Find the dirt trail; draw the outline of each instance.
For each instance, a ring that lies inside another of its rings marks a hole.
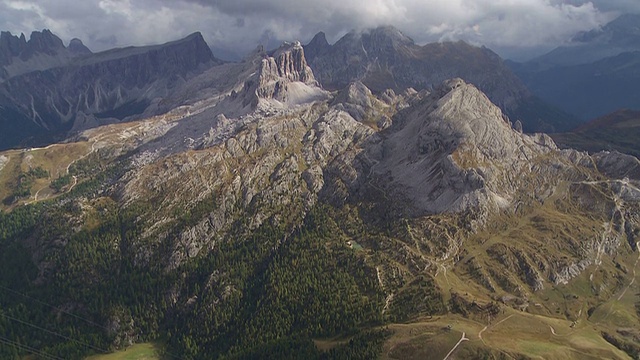
[[[468,341],[471,339],[465,338],[466,334],[464,331],[460,339],[455,345],[444,358],[443,360],[447,360],[449,357],[457,348],[463,341]]]
[[[68,192],[70,192],[77,184],[77,178],[75,175],[73,176],[72,177],[74,181],[72,185],[71,185],[67,191]]]
[[[492,325],[492,327],[494,327],[504,322],[514,316],[516,314],[511,314],[498,322]],[[484,342],[483,338],[482,337],[482,333],[489,329],[490,324],[486,326],[478,332],[478,338]]]
[[[632,279],[628,285],[619,296],[617,299],[619,302],[633,284],[634,284],[636,276],[636,271],[638,263],[640,259],[640,242],[636,242],[636,248],[639,253],[638,257],[635,262],[634,265],[632,273],[633,274]]]

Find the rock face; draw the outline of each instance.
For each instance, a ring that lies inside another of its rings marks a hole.
[[[326,88],[331,90],[340,89],[353,81],[360,81],[375,93],[379,94],[389,88],[399,93],[410,87],[419,90],[433,88],[448,79],[458,77],[480,89],[513,120],[522,120],[524,131],[531,132],[567,130],[574,127],[577,120],[571,115],[551,107],[531,94],[522,82],[496,53],[484,47],[475,47],[463,42],[454,42],[433,43],[421,46],[394,27],[387,26],[360,32],[352,31],[330,46],[322,33],[317,34],[309,44],[305,46],[310,64],[318,81]]]
[[[301,83],[307,85],[316,86],[318,85],[311,70],[306,62],[303,49],[299,42],[291,44],[285,43],[271,55],[262,60],[258,76],[258,81],[256,91],[258,97],[266,99],[275,99],[282,102],[287,102],[287,88],[290,83]]]
[[[330,51],[331,47],[326,38],[326,34],[323,32],[318,32],[308,44],[304,46],[307,58],[311,60],[324,55]]]
[[[54,67],[61,66],[67,63],[75,56],[82,54],[91,53],[80,41],[81,48],[85,48],[78,52],[78,42],[71,42],[69,48],[65,47],[62,40],[48,30],[43,30],[42,32],[34,31],[31,35],[28,42],[23,34],[19,37],[13,35],[9,32],[0,32],[0,81],[32,71],[45,70]]]
[[[260,59],[253,61],[258,63],[258,70],[246,81],[240,97],[244,106],[251,104],[254,109],[259,105],[269,103],[274,106],[292,106],[298,104],[310,102],[316,99],[326,98],[327,93],[321,90],[318,83],[315,79],[312,71],[306,61],[304,50],[299,42],[285,43],[271,54],[266,53],[261,50],[253,56]]]
[[[79,55],[85,55],[90,54],[92,53],[90,49],[85,46],[81,40],[77,38],[72,38],[74,39],[71,39],[67,48],[71,53]]]
[[[414,205],[418,213],[460,212],[472,208],[484,208],[499,209],[510,205],[514,193],[520,189],[515,186],[524,171],[530,171],[531,159],[556,149],[553,141],[543,135],[528,136],[515,132],[505,120],[500,109],[491,103],[487,97],[476,88],[460,79],[453,79],[445,82],[431,94],[423,93],[422,98],[403,114],[402,122],[393,125],[387,138],[380,144],[378,164],[374,168],[374,172],[394,179],[385,186],[393,193],[397,193]]]
[[[11,138],[3,138],[2,148],[15,145],[27,137],[39,134],[54,134],[119,121],[129,117],[141,114],[147,110],[152,111],[149,107],[157,99],[167,96],[175,88],[209,67],[220,63],[213,55],[199,33],[192,34],[184,39],[162,45],[137,48],[117,49],[91,55],[81,42],[74,39],[67,50],[59,39],[48,32],[38,35],[32,35],[32,44],[19,54],[24,57],[33,49],[46,49],[77,55],[62,66],[29,72],[9,78],[0,85],[0,123],[2,131],[18,133]],[[7,35],[3,35],[9,48],[19,47],[25,43]],[[27,130],[20,133],[20,128]],[[36,131],[28,131],[35,127]]]
[[[320,33],[307,45],[310,64],[318,80],[327,88],[334,89],[342,88],[352,81],[359,80],[376,93],[389,89],[401,91],[407,88],[423,89],[438,85],[444,80],[454,77],[459,77],[483,90],[493,101],[504,109],[512,109],[520,99],[527,96],[527,90],[503,63],[496,54],[485,48],[477,48],[462,42],[454,43],[439,43],[422,46],[416,45],[413,40],[392,27],[381,27],[362,32],[350,32],[330,47]]]

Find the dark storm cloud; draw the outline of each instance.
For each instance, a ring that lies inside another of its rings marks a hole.
[[[640,12],[640,1],[634,0],[435,0],[334,0],[312,1],[286,0],[220,0],[214,1],[188,0],[0,0],[0,28],[16,33],[48,28],[65,40],[78,36],[96,51],[115,46],[151,44],[174,40],[195,31],[201,31],[212,47],[243,52],[249,51],[261,42],[299,39],[307,42],[317,31],[325,31],[331,41],[350,30],[393,24],[420,43],[431,41],[460,39],[497,48],[525,50],[542,46],[554,46],[567,40],[577,32],[598,27],[621,13]]]

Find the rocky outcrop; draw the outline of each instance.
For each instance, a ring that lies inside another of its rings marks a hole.
[[[307,60],[312,62],[316,57],[321,56],[327,53],[331,49],[331,45],[327,42],[326,35],[324,32],[318,32],[308,44],[304,46]]]
[[[520,99],[528,95],[528,91],[496,54],[485,48],[478,48],[462,42],[454,43],[437,43],[420,46],[395,28],[387,26],[361,32],[351,31],[333,45],[328,47],[324,44],[323,37],[320,33],[306,46],[312,53],[310,64],[317,78],[328,89],[340,89],[355,80],[359,80],[372,90],[378,93],[390,88],[398,92],[410,87],[421,89],[433,87],[452,77],[459,77],[475,85],[489,96],[492,101],[504,109],[514,108]]]
[[[172,93],[179,86],[192,77],[219,63],[200,34],[196,33],[181,40],[157,46],[117,49],[90,55],[80,41],[73,41],[70,51],[60,44],[60,49],[68,53],[81,54],[62,66],[39,71],[34,71],[10,78],[0,85],[0,123],[3,128],[27,128],[34,124],[49,134],[61,133],[72,129],[76,131],[87,127],[120,121],[147,111],[152,103]],[[35,37],[33,48],[44,48],[53,41],[49,32]],[[32,134],[26,131],[19,136],[9,139],[3,139],[0,148],[12,146]],[[14,122],[23,122],[20,126]]]
[[[31,34],[30,39],[27,41],[23,33],[20,37],[12,35],[9,31],[0,33],[0,81],[23,74],[34,71],[40,71],[56,67],[65,65],[71,61],[74,56],[90,53],[90,51],[77,39],[71,43],[69,48],[65,47],[61,39],[46,29],[41,32],[35,31]]]
[[[403,113],[389,130],[384,140],[375,148],[371,150],[369,156],[377,161],[372,170],[382,178],[392,179],[383,185],[390,194],[398,195],[405,202],[413,204],[414,214],[430,214],[446,212],[461,212],[473,208],[479,210],[500,209],[510,206],[515,192],[520,191],[522,173],[531,172],[535,158],[557,149],[552,140],[544,135],[527,136],[514,131],[504,117],[499,108],[492,104],[488,98],[475,87],[458,78],[444,83],[432,93],[423,92],[413,105]]]
[[[237,102],[241,102],[243,107],[250,106],[255,110],[259,106],[273,107],[292,106],[327,98],[327,93],[321,89],[306,61],[303,48],[299,42],[285,43],[271,54],[266,53],[261,49],[252,56],[260,58],[256,72],[245,82],[243,90],[239,94],[233,93],[232,98]]]
[[[256,90],[256,95],[261,98],[268,99],[275,99],[284,102],[287,100],[287,87],[290,83],[297,82],[307,85],[317,86],[317,84],[311,70],[306,62],[303,49],[299,42],[292,43],[294,44],[285,43],[270,56],[263,59],[259,70],[258,79]]]
[[[70,52],[76,55],[87,55],[92,53],[90,49],[85,46],[81,40],[77,38],[72,38],[74,39],[71,39],[67,48]]]

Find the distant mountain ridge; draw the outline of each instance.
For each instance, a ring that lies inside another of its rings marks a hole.
[[[595,119],[567,133],[551,134],[553,138],[560,146],[573,148],[585,151],[594,152],[606,150],[611,151],[617,151],[635,156],[640,156],[640,125],[640,111],[627,109],[622,109]]]
[[[360,81],[374,92],[380,93],[389,88],[397,92],[411,87],[418,90],[431,88],[450,78],[458,77],[478,87],[514,121],[521,120],[525,131],[545,131],[571,128],[579,123],[570,115],[552,108],[533,96],[519,78],[508,68],[500,57],[488,48],[472,46],[464,42],[455,42],[432,43],[421,46],[393,26],[384,26],[363,31],[351,31],[332,45],[327,42],[325,34],[320,32],[304,47],[307,57],[316,77],[325,88],[332,89],[342,88],[352,81]]]
[[[473,83],[487,93],[494,102],[506,108],[513,108],[518,99],[528,96],[528,91],[524,86],[502,62],[498,55],[486,48],[479,48],[463,42],[454,43],[450,42],[428,44],[423,46],[418,45],[410,38],[394,27],[386,26],[360,32],[352,31],[340,39],[332,46],[327,43],[323,33],[319,33],[305,48],[309,62],[317,79],[328,89],[341,88],[356,79],[361,81],[374,92],[380,92],[390,88],[396,91],[411,87],[421,89],[436,86],[445,80],[454,77],[460,77]]]
[[[16,56],[3,56],[9,64],[4,67],[9,76],[0,86],[0,132],[11,135],[0,140],[0,148],[14,146],[31,137],[48,137],[53,135],[119,121],[154,109],[149,108],[154,101],[170,94],[173,89],[201,71],[222,62],[215,58],[199,32],[182,39],[161,45],[115,49],[94,54],[83,47],[80,41],[73,41],[67,49],[60,40],[46,30],[40,35],[36,35],[35,39],[43,38],[47,41],[36,41],[34,47],[6,34],[3,44]],[[34,59],[47,59],[33,70],[27,71],[23,69],[16,71],[16,64],[25,65],[34,64]],[[43,49],[41,53],[30,49]]]
[[[622,108],[640,109],[640,15],[623,15],[599,29],[577,35],[569,45],[559,47],[544,55],[525,63],[507,63],[533,93],[545,101],[575,115],[584,122],[607,114]]]
[[[0,131],[8,135],[0,140],[0,149],[25,144],[43,144],[51,141],[53,136],[66,136],[70,132],[168,111],[173,107],[193,100],[187,89],[197,89],[199,81],[211,81],[203,78],[192,80],[223,62],[215,57],[199,32],[180,40],[159,45],[113,49],[94,54],[77,39],[73,39],[66,48],[61,39],[47,30],[33,33],[28,42],[24,35],[17,37],[5,31],[0,42],[0,81]],[[394,27],[386,26],[364,31],[350,32],[332,46],[328,43],[324,34],[320,33],[304,48],[309,67],[314,70],[315,78],[326,90],[339,90],[354,81],[360,81],[375,93],[381,93],[388,89],[400,92],[410,88],[418,90],[431,89],[449,78],[460,77],[485,92],[514,122],[518,121],[526,132],[567,130],[578,124],[575,118],[546,104],[531,94],[497,54],[486,48],[473,46],[462,42],[419,45]],[[290,93],[304,98],[314,92],[307,89],[293,89]],[[224,84],[234,80],[225,78],[225,73],[218,73],[213,77]],[[276,98],[283,89],[278,88],[273,90]]]
[[[79,39],[72,39],[69,46],[65,47],[61,39],[55,35],[50,31],[45,29],[41,32],[37,31],[33,31],[28,42],[24,34],[19,37],[7,32],[0,32],[0,81],[29,72],[39,70],[45,70],[53,67],[62,66],[68,63],[74,57],[92,53]]]
[[[616,56],[623,53],[628,52],[640,51],[640,15],[632,14],[624,14],[600,28],[578,34],[573,38],[569,44],[557,48],[547,53],[528,62],[542,67],[579,65],[591,63],[606,58]]]

